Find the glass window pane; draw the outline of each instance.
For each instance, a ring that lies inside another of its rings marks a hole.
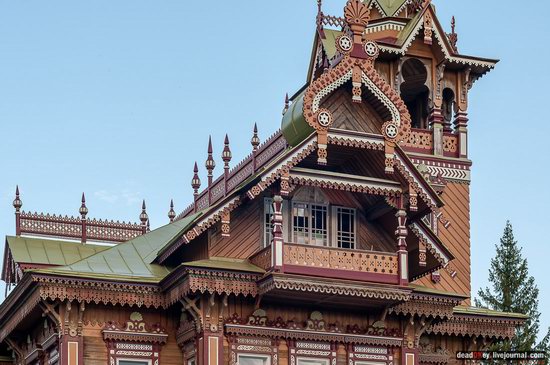
[[[328,237],[327,226],[327,206],[312,205],[312,225],[311,244],[326,246]]]
[[[322,359],[302,358],[298,358],[297,365],[327,365],[329,364],[329,360],[327,359]]]
[[[271,221],[274,213],[273,204],[273,199],[265,199],[264,202],[264,236],[263,234],[264,240],[264,248],[271,244],[272,240],[272,234],[273,230]]]
[[[292,215],[293,217],[293,242],[301,244],[305,244],[309,243],[309,209],[307,204],[299,203],[293,203]]]
[[[148,361],[130,360],[119,360],[118,363],[118,365],[148,365],[149,363]]]
[[[337,230],[336,234],[338,247],[343,248],[351,249],[355,248],[355,209],[340,207],[336,208],[337,216],[336,218],[337,222]]]
[[[241,365],[269,365],[269,358],[264,356],[244,355],[239,355],[238,360],[238,364]]]

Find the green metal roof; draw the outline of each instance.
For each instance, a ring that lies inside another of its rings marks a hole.
[[[329,59],[333,58],[336,54],[337,53],[336,44],[336,38],[342,34],[342,31],[341,31],[325,28],[323,30],[325,37],[324,39],[321,39],[323,47],[327,56]]]
[[[110,247],[90,243],[84,244],[77,242],[61,240],[54,240],[30,237],[12,236],[6,236],[6,242],[16,263],[20,263],[44,265],[66,266],[108,249]]]
[[[153,263],[159,250],[175,241],[195,220],[202,213],[199,212],[154,230],[146,234],[115,246],[67,266],[53,269],[36,270],[36,272],[86,277],[132,280],[157,282],[163,279],[172,270],[164,266]]]
[[[252,264],[247,260],[230,258],[220,257],[210,257],[209,259],[199,260],[198,261],[186,262],[182,264],[183,266],[225,270],[239,271],[244,272],[261,273],[262,275],[266,271]]]
[[[381,7],[384,12],[386,16],[393,16],[408,0],[372,0],[374,1]]]
[[[409,284],[409,286],[413,288],[414,292],[422,293],[427,294],[442,295],[447,296],[460,297],[465,299],[470,297],[468,295],[452,292],[431,288],[416,284]]]
[[[307,122],[303,114],[303,100],[304,96],[303,93],[297,97],[283,116],[281,128],[283,135],[290,146],[294,147],[304,140],[315,131]]]
[[[503,317],[521,319],[525,319],[529,318],[527,315],[519,313],[504,312],[477,307],[458,306],[452,311],[456,314],[477,315],[489,316],[494,317]]]

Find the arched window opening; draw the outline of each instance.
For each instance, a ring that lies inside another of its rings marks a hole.
[[[428,126],[427,120],[428,116],[428,108],[429,90],[426,84],[428,74],[425,66],[419,59],[409,59],[403,63],[401,71],[403,82],[400,87],[401,91],[401,96],[407,107],[411,116],[412,127],[426,129]]]
[[[453,119],[453,112],[455,100],[455,96],[453,90],[449,88],[445,88],[442,94],[443,98],[442,109],[442,113],[444,118],[445,124],[449,129]]]

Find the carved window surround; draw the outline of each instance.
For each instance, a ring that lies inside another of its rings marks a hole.
[[[356,361],[357,363],[371,362],[381,364],[394,365],[394,358],[392,353],[390,349],[386,347],[381,347],[358,345],[353,345],[348,348],[348,365],[355,365]]]
[[[336,365],[336,350],[337,352],[336,344],[325,342],[293,341],[289,341],[289,365],[299,365],[300,360],[320,360],[320,362],[328,360],[328,364]]]
[[[151,365],[158,365],[159,363],[161,346],[165,344],[168,336],[159,326],[155,325],[148,327],[144,321],[142,315],[137,312],[133,312],[124,326],[111,322],[106,325],[102,332],[108,351],[109,361],[109,365],[118,365],[120,361],[127,361],[146,362]]]
[[[238,365],[239,356],[245,355],[262,357],[265,356],[269,361],[265,362],[270,365],[278,365],[278,341],[270,339],[251,337],[238,337],[233,336],[229,337],[230,347],[230,365]]]

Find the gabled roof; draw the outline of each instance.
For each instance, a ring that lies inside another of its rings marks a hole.
[[[89,278],[104,278],[136,281],[159,282],[172,270],[164,266],[153,263],[160,249],[178,239],[181,234],[203,213],[199,212],[154,230],[146,234],[112,247],[73,264],[58,268],[35,270],[44,274],[59,274],[67,276],[81,276]]]

